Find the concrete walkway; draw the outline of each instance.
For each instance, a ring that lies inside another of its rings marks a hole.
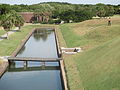
[[[14,33],[18,30],[18,27],[16,27],[16,28],[8,32],[8,36],[9,36]],[[4,40],[7,36],[7,33],[1,36],[0,37],[0,41]]]

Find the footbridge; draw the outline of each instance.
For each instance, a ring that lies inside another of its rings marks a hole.
[[[32,61],[45,62],[58,62],[63,59],[61,58],[42,58],[30,57],[9,57],[8,60],[11,61]]]

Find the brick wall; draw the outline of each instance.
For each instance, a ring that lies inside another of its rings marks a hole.
[[[32,12],[22,12],[18,14],[22,15],[23,18],[26,23],[32,23],[32,20],[33,22],[35,18],[34,17],[34,13]],[[44,21],[48,22],[49,18],[49,16],[38,16],[38,17],[37,21],[40,22]]]
[[[23,18],[26,23],[31,23],[33,21],[34,15],[32,12],[24,12],[19,14],[22,15]]]

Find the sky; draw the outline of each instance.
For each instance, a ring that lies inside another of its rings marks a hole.
[[[116,5],[120,4],[120,0],[0,0],[0,3],[10,4],[14,5],[12,4],[29,4],[27,5],[35,4],[43,2],[66,2],[76,4],[95,4],[100,3],[109,4]]]

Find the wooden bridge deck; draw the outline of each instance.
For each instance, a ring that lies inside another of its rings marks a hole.
[[[62,58],[40,58],[28,57],[9,57],[8,60],[11,61],[34,61],[47,62],[56,62],[62,60]]]

